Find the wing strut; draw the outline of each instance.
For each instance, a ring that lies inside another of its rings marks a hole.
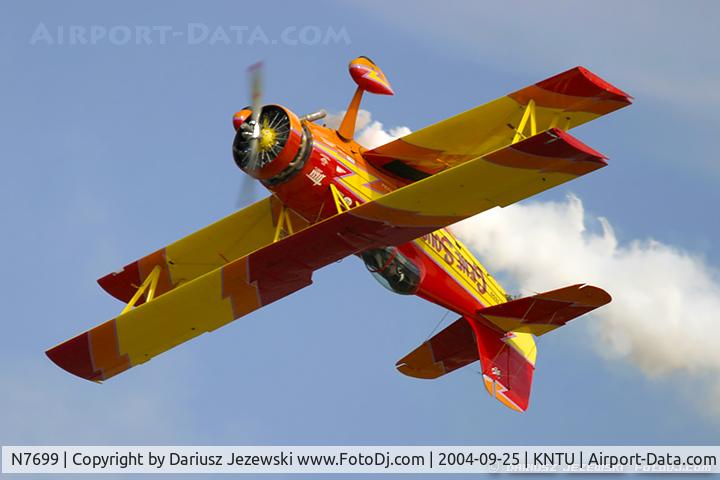
[[[537,126],[535,110],[535,103],[534,99],[530,99],[527,105],[525,106],[523,115],[518,126],[514,137],[512,141],[512,145],[520,141],[520,140],[528,138],[524,133],[527,122],[530,121],[530,136],[533,136],[537,134]]]
[[[280,211],[278,218],[278,222],[276,226],[275,231],[273,242],[277,242],[281,237],[283,231],[288,235],[293,235],[294,231],[292,225],[289,209],[283,204],[281,204]]]
[[[130,310],[135,306],[142,295],[147,290],[148,292],[146,298],[146,302],[150,302],[154,298],[160,275],[160,266],[156,265],[148,276],[143,282],[131,299],[123,309],[120,315],[124,314]]]
[[[335,185],[331,183],[330,187],[335,205],[338,214],[348,210],[350,210],[350,208],[347,204],[344,198]]]

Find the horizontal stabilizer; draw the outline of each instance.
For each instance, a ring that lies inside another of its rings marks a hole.
[[[600,288],[588,285],[578,284],[575,285],[515,300],[480,310],[479,315],[504,331],[531,333],[539,336],[566,324],[570,320],[593,310],[610,302],[611,298],[609,294]]]
[[[478,360],[478,351],[473,332],[469,324],[465,319],[461,318],[428,340],[396,363],[396,368],[403,374],[417,378],[432,379],[439,377]]]
[[[508,333],[502,332],[480,320],[460,318],[397,362],[396,367],[401,373],[415,378],[434,379],[477,361],[481,361],[484,383],[490,394],[508,407],[518,411],[524,411],[528,405],[536,355],[535,343],[531,335],[522,333]]]
[[[522,412],[528,408],[537,353],[534,335],[541,335],[561,326],[573,319],[610,302],[611,296],[600,288],[579,284],[481,309],[474,318],[461,318],[428,340],[397,362],[396,367],[403,374],[418,378],[435,379],[480,359],[484,384],[490,395],[511,409]]]

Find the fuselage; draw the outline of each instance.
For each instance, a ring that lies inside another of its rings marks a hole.
[[[363,252],[358,255],[381,284],[392,291],[402,294],[413,294],[460,314],[472,316],[481,308],[506,302],[506,293],[500,285],[449,229],[444,228],[404,244]],[[338,209],[350,208],[377,198],[403,186],[402,182],[379,172],[364,160],[362,153],[365,149],[353,140],[346,141],[334,130],[309,122],[303,122],[312,140],[311,150],[299,171],[286,181],[273,185],[266,185],[283,203],[312,223],[325,219],[338,213]]]

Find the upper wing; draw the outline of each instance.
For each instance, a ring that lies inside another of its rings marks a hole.
[[[493,101],[417,131],[399,139],[364,153],[364,157],[377,168],[407,181],[416,181],[458,164],[487,154],[512,144],[521,139],[552,128],[569,129],[630,104],[631,97],[582,67],[577,67]]]
[[[49,350],[47,355],[59,365],[72,373],[91,380],[104,380],[207,331],[213,330],[310,284],[312,272],[349,255],[369,248],[402,244],[495,206],[506,204],[544,190],[605,165],[601,156],[563,132],[554,129],[482,158],[477,159],[394,191],[380,198],[334,216],[249,253],[237,253],[238,258],[183,284],[148,302]],[[216,245],[219,239],[198,242],[197,254],[215,255],[203,251],[202,245]],[[166,253],[165,263],[158,263],[161,270],[174,268]]]
[[[276,197],[270,196],[230,215],[202,229],[125,266],[121,271],[109,274],[97,280],[101,287],[118,299],[128,303],[156,266],[160,266],[160,274],[155,293],[156,297],[248,254],[272,242],[280,219],[282,204]],[[307,227],[308,223],[305,219],[291,210],[286,209],[290,216],[290,221],[294,231],[298,231]],[[137,304],[143,303],[145,298],[141,298]]]

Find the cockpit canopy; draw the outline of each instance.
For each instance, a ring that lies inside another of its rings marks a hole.
[[[417,290],[419,286],[421,278],[421,273],[419,268],[409,259],[405,256],[395,247],[387,247],[383,248],[370,249],[363,252],[361,256],[367,268],[378,282],[389,290],[395,293],[406,295],[414,294]]]

